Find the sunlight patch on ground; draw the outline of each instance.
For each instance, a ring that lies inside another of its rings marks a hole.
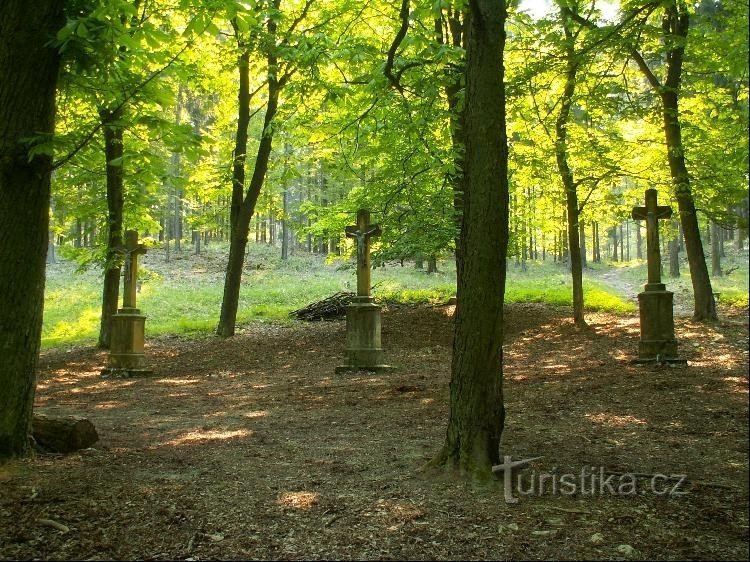
[[[644,425],[648,423],[646,420],[629,415],[617,415],[603,412],[595,414],[585,414],[585,418],[593,422],[610,427],[625,427],[629,425]]]
[[[251,419],[255,419],[265,417],[268,415],[268,411],[264,410],[257,410],[259,411],[254,411],[248,412],[241,414],[241,416],[247,418]]]
[[[748,392],[748,381],[746,377],[725,376],[721,380],[731,385],[731,391],[733,392],[747,394]]]
[[[163,378],[165,379],[160,379],[155,382],[162,384],[179,386],[184,385],[198,384],[202,381],[195,379],[183,379]]]
[[[315,506],[319,501],[319,493],[307,491],[298,491],[294,492],[283,492],[277,500],[277,504],[285,508],[308,510]]]
[[[220,441],[249,436],[252,434],[252,431],[247,429],[229,430],[209,430],[197,429],[184,434],[181,436],[164,443],[166,445],[180,445],[190,443],[197,443],[207,441]]]
[[[77,387],[70,389],[70,393],[87,393],[93,391],[112,391],[116,389],[120,389],[130,387],[136,384],[136,380],[124,381],[120,381],[116,382],[112,380],[106,380],[83,387]]]
[[[380,499],[377,503],[377,514],[382,515],[387,514],[401,522],[406,522],[416,520],[424,516],[426,512],[421,506],[408,502],[396,502]]]
[[[106,401],[95,405],[94,408],[98,410],[109,410],[117,408],[124,406],[124,403],[120,401]]]
[[[611,355],[615,360],[622,361],[626,361],[631,358],[635,354],[637,350],[633,349],[630,353],[622,350],[617,350],[612,352]]]
[[[99,371],[87,371],[81,372],[74,370],[78,367],[74,364],[73,364],[64,369],[58,369],[52,372],[53,376],[37,384],[37,389],[45,389],[54,384],[67,384],[65,385],[80,383],[82,379],[101,376]]]
[[[559,363],[555,363],[553,364],[547,364],[542,366],[543,369],[548,370],[552,370],[558,374],[565,374],[570,372],[570,366],[565,364]]]

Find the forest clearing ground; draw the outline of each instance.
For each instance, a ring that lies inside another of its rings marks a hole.
[[[97,425],[101,439],[92,449],[66,456],[42,455],[0,467],[0,558],[87,559],[279,559],[341,558],[440,559],[567,558],[748,559],[748,315],[722,309],[722,322],[706,326],[678,317],[676,331],[689,367],[633,367],[638,338],[637,315],[588,314],[591,330],[577,330],[567,318],[567,309],[538,304],[512,304],[507,307],[505,370],[506,427],[503,452],[517,458],[544,456],[532,465],[535,472],[579,473],[584,466],[620,472],[687,474],[694,483],[685,495],[528,495],[515,504],[505,503],[502,487],[484,488],[421,469],[442,444],[446,424],[452,329],[450,307],[399,307],[384,311],[383,336],[387,359],[400,369],[388,374],[334,374],[343,357],[344,322],[251,324],[230,340],[163,337],[149,343],[147,352],[157,376],[144,379],[101,379],[105,355],[92,349],[53,350],[43,353],[36,407],[51,413],[85,415]],[[69,527],[66,533],[39,522],[48,519]]]

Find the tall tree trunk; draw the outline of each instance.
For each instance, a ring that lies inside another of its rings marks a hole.
[[[428,259],[427,275],[428,274],[438,273],[437,262],[437,257],[433,254],[431,254]]]
[[[100,326],[98,347],[108,349],[110,345],[110,318],[117,313],[118,308],[122,255],[121,251],[122,245],[123,211],[124,204],[123,173],[123,129],[120,121],[122,117],[122,109],[113,110],[103,109],[100,114],[104,136],[104,147],[106,166],[106,186],[108,211],[107,226],[108,230],[106,262],[104,272]]]
[[[630,221],[626,220],[625,224],[626,232],[626,236],[625,240],[627,256],[627,261],[631,261],[631,255],[630,226]]]
[[[82,222],[80,218],[77,218],[75,222],[74,243],[74,248],[82,248],[82,237],[83,233]]]
[[[499,461],[499,444],[504,425],[502,377],[503,306],[505,282],[505,261],[508,239],[508,189],[503,58],[504,41],[505,1],[489,0],[470,0],[467,17],[466,96],[463,137],[465,149],[465,163],[463,181],[463,217],[459,242],[462,249],[457,253],[460,259],[450,395],[450,412],[445,445],[435,462],[482,479],[492,478],[491,467]]]
[[[579,213],[579,241],[580,248],[581,262],[582,268],[588,268],[587,259],[586,236],[585,234],[584,221],[580,217]]]
[[[735,230],[735,243],[734,245],[736,250],[740,251],[744,249],[744,240],[747,236],[748,212],[748,199],[746,198],[738,207],[737,215],[739,216],[738,224]]]
[[[697,216],[682,148],[680,124],[678,117],[677,96],[666,93],[661,96],[664,100],[664,118],[670,168],[677,198],[694,295],[694,319],[704,321],[717,319],[716,306],[699,231]]]
[[[680,278],[679,257],[679,243],[677,237],[674,237],[669,243],[669,253],[670,275],[671,278]]]
[[[238,127],[234,161],[231,218],[230,253],[227,266],[221,311],[217,332],[220,336],[229,337],[234,335],[244,257],[248,240],[250,222],[265,179],[272,147],[273,136],[272,123],[278,109],[279,94],[283,86],[282,78],[277,77],[278,61],[272,45],[268,55],[268,72],[267,77],[268,93],[266,109],[260,141],[256,155],[254,170],[246,194],[244,187],[247,140],[247,130],[249,122],[249,52],[242,52],[239,63],[240,79]],[[276,36],[276,19],[269,17],[267,24],[270,38]],[[273,0],[276,10],[280,0]],[[275,40],[270,43],[275,46]]]
[[[590,224],[593,231],[593,239],[594,249],[592,258],[595,263],[598,263],[602,261],[601,247],[600,245],[601,241],[599,239],[599,221],[594,221]]]
[[[49,223],[51,157],[40,154],[28,158],[28,138],[54,133],[55,95],[59,61],[57,52],[49,47],[51,40],[64,23],[62,1],[50,0],[31,3],[26,0],[3,0],[0,22],[0,230],[0,349],[0,460],[22,455],[27,449],[35,387],[35,380],[41,333]]]
[[[634,224],[635,224],[636,236],[635,235],[636,243],[636,259],[641,260],[643,259],[642,246],[641,223],[640,221],[635,221]]]
[[[717,320],[716,306],[701,239],[697,216],[685,159],[685,149],[681,139],[681,127],[678,101],[685,48],[689,29],[689,17],[687,4],[674,0],[670,0],[664,4],[664,15],[662,23],[663,43],[665,47],[666,76],[663,86],[638,51],[632,50],[631,54],[651,86],[660,96],[662,103],[662,113],[668,160],[673,187],[677,198],[694,295],[694,319],[701,321]]]
[[[575,324],[580,325],[585,324],[584,315],[584,301],[582,275],[582,263],[579,227],[579,208],[576,185],[567,159],[567,127],[575,92],[578,63],[574,48],[575,38],[570,27],[570,20],[566,10],[562,9],[563,26],[565,34],[565,51],[566,67],[565,82],[558,115],[555,126],[556,135],[555,150],[557,166],[565,192],[566,202],[567,230],[567,241],[569,256],[569,265],[572,279],[573,307],[573,319]]]
[[[245,164],[247,156],[248,129],[250,117],[249,61],[251,53],[246,49],[241,52],[238,61],[239,82],[238,101],[238,119],[233,162],[232,195],[230,211],[230,249],[225,277],[224,292],[219,323],[217,327],[217,334],[226,337],[234,335],[241,277],[247,242],[247,233],[243,236],[243,226],[246,221],[249,229],[250,217],[244,217],[241,212],[245,189]],[[258,222],[255,227],[259,229]]]
[[[282,239],[281,250],[281,256],[282,260],[287,260],[289,256],[289,240],[288,217],[287,215],[288,211],[288,189],[285,188],[282,195],[283,217],[281,227],[281,235]]]
[[[713,221],[711,221],[711,260],[712,266],[711,275],[714,277],[719,277],[723,276],[721,264],[721,259],[720,242],[721,234],[719,226]]]
[[[173,203],[174,207],[174,213],[173,217],[174,221],[173,231],[174,235],[174,251],[181,254],[182,230],[182,190],[175,186]],[[176,168],[178,171],[180,164],[180,156],[177,152],[174,159],[176,163]]]
[[[460,274],[460,269],[462,262],[458,255],[461,247],[459,240],[463,211],[462,197],[463,197],[461,172],[464,166],[464,147],[462,137],[464,122],[464,110],[461,104],[460,94],[462,90],[462,77],[466,69],[452,64],[445,66],[444,73],[451,79],[445,84],[444,91],[448,106],[450,119],[451,144],[453,151],[455,172],[448,174],[448,179],[453,189],[453,207],[455,230],[454,240],[456,252],[457,279]],[[463,48],[465,37],[465,13],[461,10],[448,6],[446,22],[451,45],[456,48]],[[435,25],[440,44],[446,44],[446,38],[443,32],[442,18],[436,18]]]
[[[51,224],[49,228],[48,245],[46,260],[46,264],[52,264],[56,263],[56,248],[55,235],[53,230],[54,228],[54,224]],[[54,217],[54,205],[50,213]]]
[[[618,247],[617,230],[617,226],[613,226],[610,230],[610,238],[612,241],[612,247],[611,262],[618,262]]]

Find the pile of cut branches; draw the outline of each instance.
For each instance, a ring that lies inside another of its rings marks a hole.
[[[290,316],[303,320],[311,321],[335,318],[337,318],[345,315],[346,307],[356,295],[351,292],[338,292],[331,296],[319,301],[310,304],[300,309],[290,312]]]

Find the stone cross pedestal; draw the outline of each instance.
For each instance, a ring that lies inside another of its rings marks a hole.
[[[661,261],[658,226],[658,220],[671,217],[672,211],[670,207],[657,205],[657,190],[648,188],[645,193],[645,206],[632,208],[632,219],[646,221],[648,279],[643,291],[638,296],[639,303],[641,336],[639,344],[639,356],[635,363],[687,363],[684,359],[677,358],[677,342],[674,332],[673,307],[673,293],[668,291],[661,281]]]
[[[138,267],[138,257],[146,252],[146,247],[138,243],[138,232],[130,229],[126,233],[126,244],[122,250],[125,256],[124,261],[123,305],[110,319],[110,348],[107,366],[101,374],[127,377],[149,375],[153,373],[146,365],[144,352],[145,324],[146,316],[141,314],[136,305],[136,298]]]
[[[388,370],[392,367],[384,363],[381,341],[381,307],[375,304],[370,292],[371,286],[370,238],[381,234],[380,226],[369,224],[369,212],[362,209],[357,212],[357,224],[345,228],[346,236],[355,238],[357,243],[357,295],[347,307],[346,320],[347,345],[346,350],[346,364],[336,368],[336,372],[359,371],[357,370],[377,371]]]

